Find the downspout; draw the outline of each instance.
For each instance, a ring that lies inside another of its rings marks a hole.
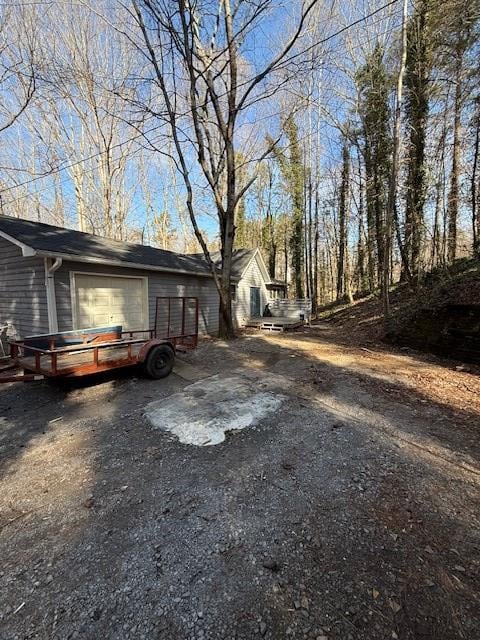
[[[58,333],[58,323],[56,302],[54,274],[62,264],[62,258],[56,258],[53,262],[53,264],[49,258],[44,258],[45,274],[45,281],[47,300],[48,323],[49,327],[49,333]]]

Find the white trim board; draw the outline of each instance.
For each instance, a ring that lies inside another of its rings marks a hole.
[[[134,263],[120,260],[116,260],[76,255],[54,251],[41,250],[37,250],[11,236],[5,232],[0,230],[0,237],[17,246],[22,250],[22,256],[27,257],[38,256],[42,258],[60,258],[67,261],[91,264],[98,264],[149,271],[156,271],[189,275],[193,275],[203,277],[213,277],[210,272],[187,270],[138,263]]]
[[[185,270],[145,264],[113,260],[68,254],[59,252],[43,251],[37,251],[37,255],[44,257],[57,257],[61,258],[65,261],[89,264],[96,264],[148,271],[175,273],[193,276],[208,277],[213,277],[210,272],[199,272],[191,270]],[[143,277],[141,276],[130,276],[133,277]]]
[[[264,260],[259,248],[256,248],[238,280],[242,280],[245,274],[255,258],[258,264],[264,280],[264,284],[270,282],[270,278],[267,267]]]
[[[34,249],[11,236],[3,231],[0,230],[0,236],[6,240],[17,246],[22,249],[22,254],[24,257],[28,257],[36,255],[36,251]]]

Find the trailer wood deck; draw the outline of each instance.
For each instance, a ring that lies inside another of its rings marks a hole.
[[[259,318],[250,318],[245,324],[245,328],[254,328],[265,331],[276,332],[282,332],[295,329],[304,325],[304,320],[285,317],[263,317]]]
[[[150,377],[159,378],[169,373],[176,351],[184,352],[196,348],[198,341],[198,299],[194,297],[156,297],[155,328],[122,331],[122,327],[118,326],[82,329],[51,334],[33,336],[10,342],[11,354],[9,368],[13,366],[26,372],[22,375],[0,375],[0,382],[25,381],[35,379],[39,376],[56,377],[76,377],[128,366],[141,365]]]
[[[56,349],[56,375],[64,375],[75,376],[78,371],[83,375],[89,372],[98,372],[122,366],[126,366],[136,363],[139,351],[145,343],[144,339],[134,342],[130,342],[126,345],[119,341],[107,343],[97,343],[98,350],[96,354],[91,350],[79,349],[75,351]],[[52,375],[52,360],[50,354],[40,354],[37,361],[35,356],[27,356],[18,358],[18,365],[28,371],[37,371],[47,375]]]

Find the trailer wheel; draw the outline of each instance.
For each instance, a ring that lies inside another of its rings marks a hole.
[[[153,347],[148,354],[144,364],[144,370],[148,377],[155,379],[160,379],[168,376],[172,370],[174,364],[175,354],[173,349],[168,344],[162,344]]]

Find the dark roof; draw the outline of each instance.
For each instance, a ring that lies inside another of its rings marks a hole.
[[[240,278],[243,274],[248,265],[256,251],[255,249],[238,249],[233,252],[232,257],[232,275],[237,278]],[[219,267],[221,263],[220,256],[218,256],[218,262],[216,261]]]
[[[275,279],[271,279],[270,282],[268,282],[266,286],[271,288],[274,287],[282,287],[286,288],[287,287],[287,283],[283,280]]]
[[[106,263],[111,262],[120,262],[149,268],[208,274],[210,271],[204,259],[197,256],[180,254],[148,246],[109,239],[103,237],[46,224],[10,217],[0,216],[0,230],[41,254],[60,255],[67,255],[73,259],[92,258]]]
[[[231,274],[233,278],[240,279],[243,273],[247,267],[254,254],[257,249],[236,249],[232,255],[232,269]],[[218,251],[211,254],[212,259],[219,268],[221,267],[221,253]],[[203,254],[192,254],[193,258],[204,260]]]

